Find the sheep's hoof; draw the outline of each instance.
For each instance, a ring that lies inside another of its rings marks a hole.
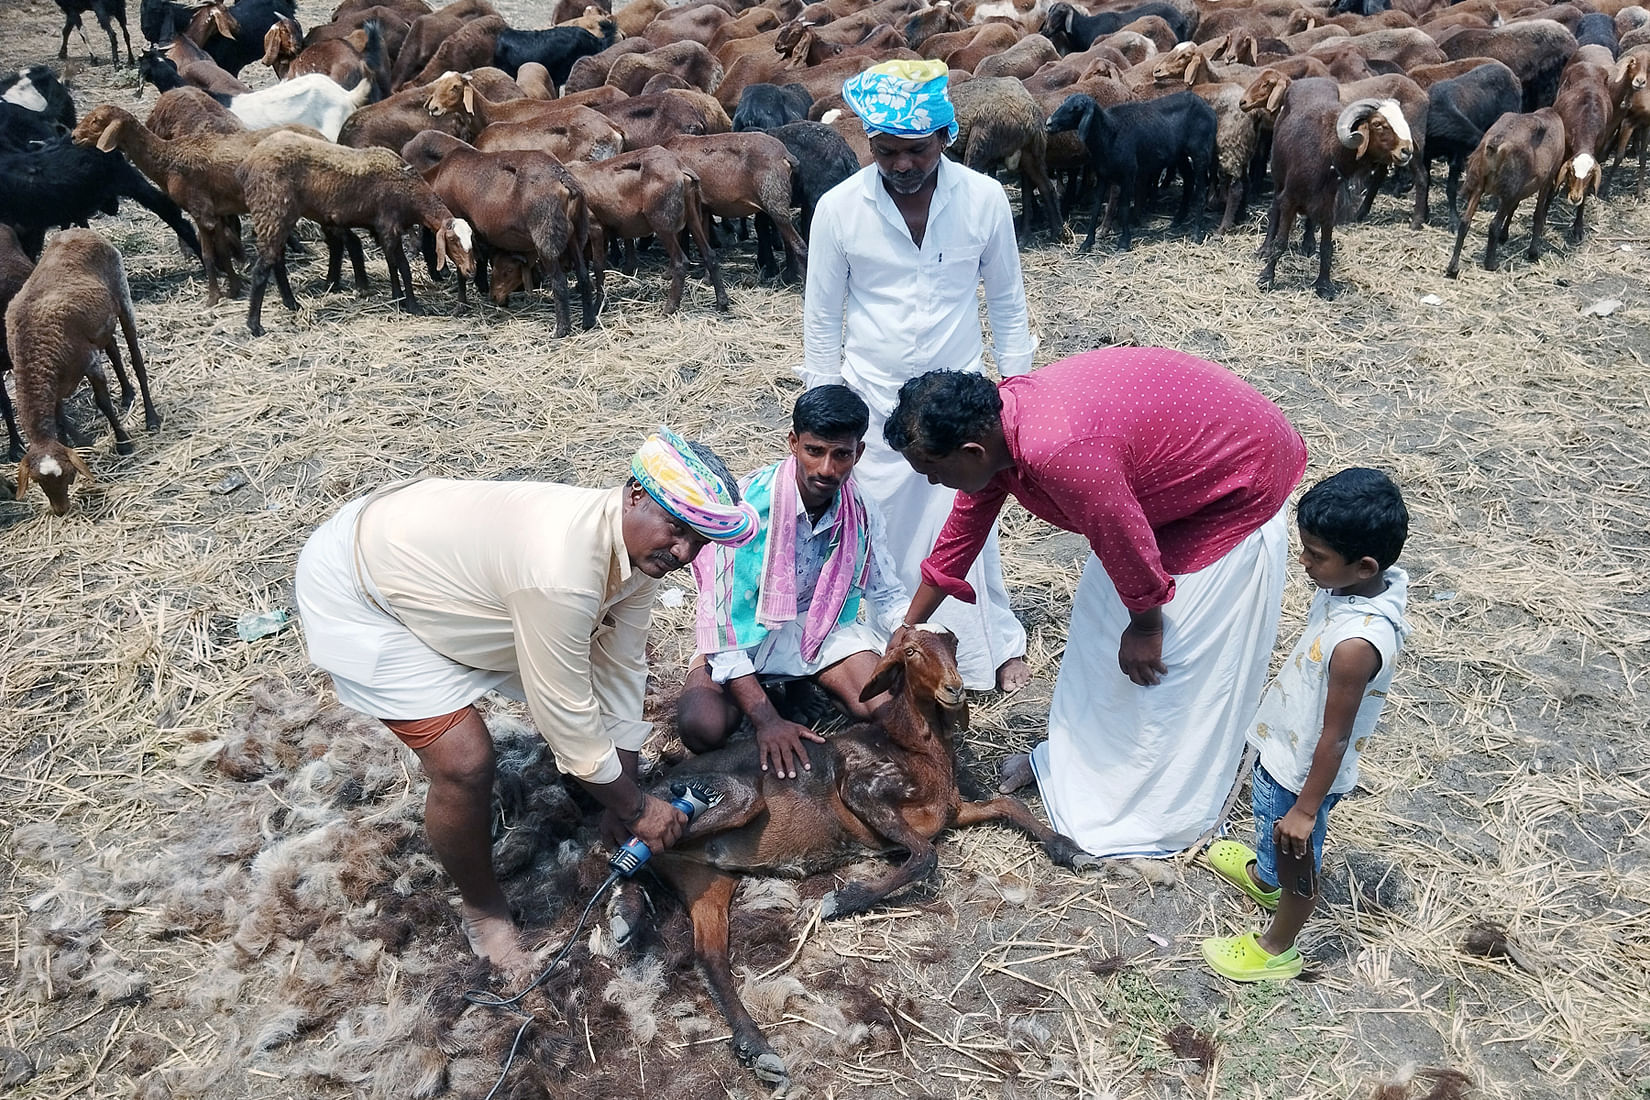
[[[1315,283],[1314,290],[1318,297],[1325,300],[1333,300],[1339,295],[1339,289],[1333,282]]]
[[[873,900],[869,890],[860,883],[849,883],[825,895],[821,900],[820,916],[822,920],[831,920],[865,911]]]
[[[1459,268],[1455,266],[1450,266],[1444,273],[1446,278],[1455,279],[1459,279]]]
[[[1075,871],[1091,870],[1100,867],[1101,860],[1091,855],[1078,846],[1074,840],[1061,834],[1056,834],[1045,846],[1046,853],[1056,865]]]
[[[123,456],[129,456],[135,453],[135,444],[130,440],[116,441],[115,448],[117,453]]]
[[[761,1055],[751,1065],[752,1072],[760,1079],[766,1083],[778,1086],[789,1084],[788,1072],[783,1062],[776,1054],[770,1052]]]
[[[151,432],[159,430],[162,425],[161,417],[156,413],[145,418],[145,424],[146,430]]]

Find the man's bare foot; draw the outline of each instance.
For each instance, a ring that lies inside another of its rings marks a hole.
[[[1029,754],[1019,753],[1010,756],[1004,760],[1000,772],[999,791],[1004,794],[1012,793],[1032,783],[1035,778]]]
[[[1013,694],[1026,686],[1031,678],[1031,672],[1027,663],[1022,657],[1014,657],[1003,663],[997,671],[996,682],[998,690],[1006,694]]]
[[[473,952],[483,958],[508,979],[524,976],[533,969],[533,956],[520,945],[519,931],[514,922],[505,917],[472,913],[466,906],[460,923]]]

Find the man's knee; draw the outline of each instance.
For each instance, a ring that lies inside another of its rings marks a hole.
[[[494,775],[495,757],[493,745],[485,724],[472,707],[456,725],[442,733],[434,740],[416,751],[425,774],[432,784],[449,787],[478,788],[490,789]]]
[[[684,693],[679,704],[677,718],[678,735],[687,749],[697,755],[722,747],[726,742],[737,722],[736,716],[730,721],[729,707],[719,694],[707,691]]]

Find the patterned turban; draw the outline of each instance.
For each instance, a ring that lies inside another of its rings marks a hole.
[[[755,535],[759,526],[759,517],[749,503],[734,504],[733,491],[693,450],[686,441],[662,425],[637,451],[631,462],[631,474],[663,510],[710,541],[735,547],[741,546]]]
[[[950,140],[955,140],[958,130],[954,108],[947,94],[947,65],[942,61],[895,60],[875,65],[845,82],[841,93],[848,106],[861,120],[868,134],[882,133],[901,138],[922,138],[944,128]]]

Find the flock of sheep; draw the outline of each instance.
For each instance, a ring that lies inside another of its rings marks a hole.
[[[548,29],[514,29],[484,0],[458,0],[433,12],[423,0],[344,0],[325,26],[301,28],[291,0],[184,3],[141,0],[140,26],[151,47],[126,60],[163,93],[144,119],[108,103],[79,116],[67,89],[42,65],[0,81],[0,306],[9,302],[0,370],[11,369],[27,450],[1,382],[11,455],[22,458],[17,495],[36,482],[61,514],[76,473],[87,475],[60,403],[85,378],[125,454],[130,449],[96,354],[111,358],[127,408],[135,400],[113,334],[122,329],[152,428],[156,426],[118,253],[89,230],[44,235],[135,200],[162,218],[205,269],[208,304],[242,291],[243,217],[255,230],[247,327],[261,335],[263,295],[272,277],[288,309],[296,309],[284,258],[299,220],[321,226],[334,288],[348,251],[358,290],[366,286],[359,229],[369,230],[386,257],[393,297],[418,312],[404,236],[417,229],[432,276],[452,265],[461,302],[469,279],[497,302],[539,283],[555,297],[558,336],[570,331],[570,277],[580,296],[584,328],[594,325],[610,255],[633,270],[637,240],[655,239],[668,259],[667,313],[679,307],[691,240],[725,310],[717,228],[755,215],[759,268],[797,278],[817,197],[871,160],[865,134],[840,97],[843,80],[884,59],[945,60],[961,131],[951,151],[972,168],[1019,175],[1027,237],[1040,227],[1057,237],[1088,189],[1094,207],[1085,249],[1110,222],[1127,249],[1138,217],[1179,178],[1178,221],[1218,205],[1222,233],[1239,224],[1248,196],[1271,175],[1262,285],[1269,287],[1298,217],[1320,254],[1316,291],[1329,297],[1334,225],[1366,214],[1390,175],[1407,176],[1415,229],[1427,224],[1431,162],[1446,161],[1453,277],[1476,210],[1486,197],[1498,203],[1484,260],[1491,269],[1516,205],[1534,196],[1533,260],[1554,193],[1573,203],[1572,239],[1580,240],[1587,197],[1602,188],[1605,161],[1637,147],[1641,188],[1650,115],[1650,11],[1622,0],[1334,0],[1154,0],[1103,4],[1093,12],[1043,0],[765,0],[761,3],[630,0],[615,10],[558,0]],[[87,11],[104,27],[116,64],[125,0],[63,0],[63,50]],[[281,80],[256,91],[239,77],[253,63],[268,66]]]

